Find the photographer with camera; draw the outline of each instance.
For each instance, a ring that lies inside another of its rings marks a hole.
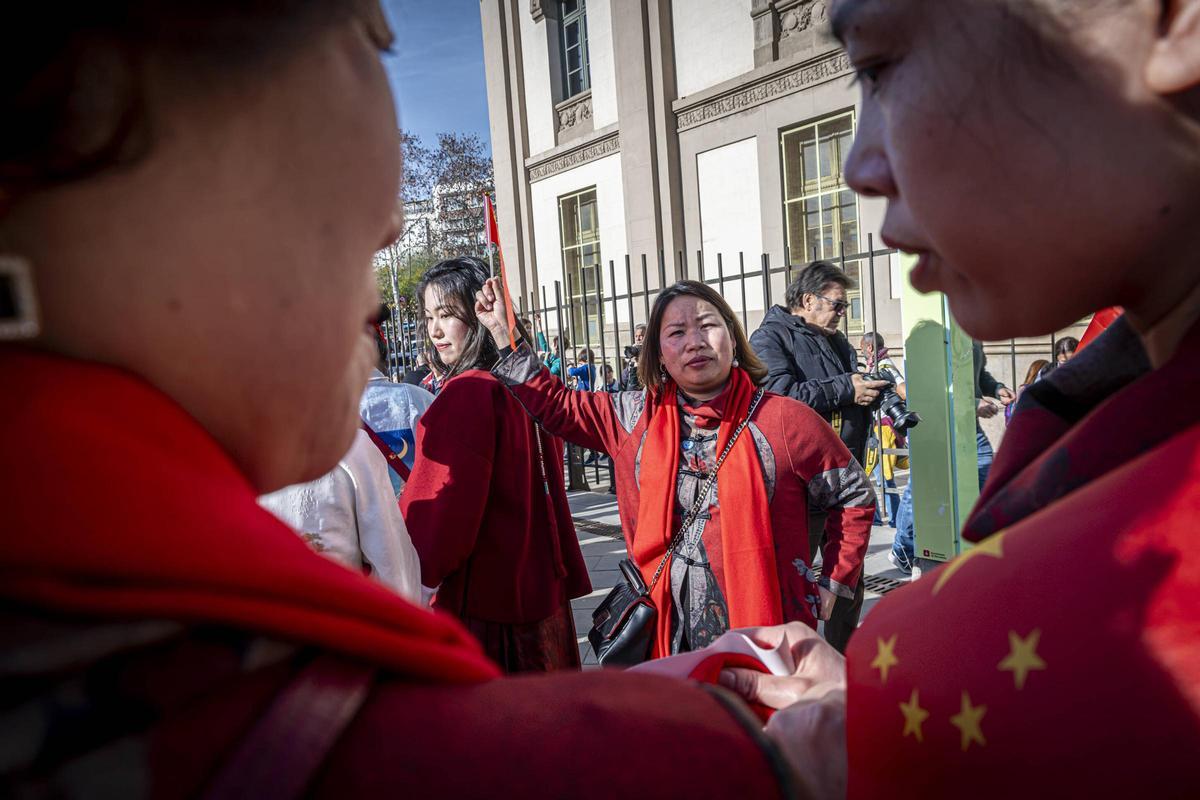
[[[871,380],[857,371],[855,351],[838,327],[848,308],[846,290],[853,284],[848,276],[829,261],[816,261],[801,270],[786,292],[787,307],[775,306],[768,311],[761,325],[749,342],[769,371],[763,384],[767,390],[802,401],[828,420],[860,465],[865,462],[866,446],[872,423],[872,408],[893,382],[886,380]],[[825,639],[842,652],[859,621],[863,598],[863,582],[853,590],[834,584],[834,592],[838,597],[830,619],[825,624]],[[810,553],[814,556],[824,542],[826,516],[820,512],[809,514]]]
[[[633,344],[624,348],[624,360],[625,366],[621,374],[620,389],[626,391],[635,391],[643,388],[638,375],[638,365],[646,332],[646,324],[640,323],[634,327]]]

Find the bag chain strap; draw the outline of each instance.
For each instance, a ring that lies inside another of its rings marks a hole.
[[[693,525],[709,495],[717,476],[718,471],[742,432],[749,423],[765,391],[760,387],[753,400],[747,414],[733,433],[702,488],[679,529],[676,533],[659,563],[646,594],[652,593],[660,578],[668,559],[682,540],[685,533]]]

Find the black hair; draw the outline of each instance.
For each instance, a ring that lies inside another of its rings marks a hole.
[[[717,309],[734,341],[733,355],[755,384],[759,384],[767,377],[768,371],[764,364],[759,360],[750,344],[742,327],[732,309],[721,294],[707,284],[691,280],[682,280],[664,289],[655,300],[648,322],[645,342],[639,358],[638,374],[641,384],[653,393],[665,386],[661,356],[661,337],[662,319],[670,303],[678,297],[691,296],[708,302]]]
[[[145,84],[149,69],[188,80],[180,83],[180,92],[201,92],[214,71],[237,72],[255,79],[272,60],[283,61],[306,39],[353,16],[363,16],[381,47],[390,43],[385,22],[363,2],[336,2],[332,0],[116,0],[71,5],[69,12],[49,3],[19,3],[0,14],[0,151],[0,210],[23,194],[137,162],[149,152],[154,140],[153,116],[146,103]]]
[[[1059,356],[1074,352],[1078,349],[1079,343],[1078,339],[1071,337],[1065,337],[1056,341],[1054,347],[1054,356],[1057,360]]]
[[[416,288],[418,316],[422,321],[436,310],[425,306],[426,289],[433,286],[438,296],[439,304],[467,326],[468,332],[462,356],[453,366],[445,365],[435,347],[431,350],[433,362],[440,373],[449,378],[472,369],[490,369],[498,358],[498,352],[490,334],[478,319],[474,310],[476,296],[490,276],[489,267],[478,258],[464,256],[440,261],[426,271]]]
[[[802,307],[804,294],[820,295],[833,283],[849,290],[853,285],[852,279],[844,272],[831,262],[818,259],[802,269],[787,289],[785,298],[789,310],[795,310]]]
[[[382,327],[383,322],[392,317],[390,309],[387,305],[381,303],[376,313],[375,319],[373,321],[376,335],[375,337],[377,348],[378,358],[377,365],[381,371],[386,372],[389,358],[389,346]]]

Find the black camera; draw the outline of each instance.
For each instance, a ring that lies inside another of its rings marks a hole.
[[[633,345],[624,347],[624,359],[635,361],[640,358],[640,354],[642,349],[642,345]]]
[[[874,373],[867,373],[862,375],[863,379],[869,381],[879,381],[888,382],[888,386],[881,389],[878,404],[881,413],[891,418],[893,429],[898,436],[917,426],[921,420],[917,413],[909,411],[904,401],[895,390],[895,378],[888,370],[881,370]]]

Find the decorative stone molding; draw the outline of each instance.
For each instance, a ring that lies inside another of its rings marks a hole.
[[[587,144],[577,149],[558,155],[547,160],[530,166],[528,172],[530,181],[535,182],[619,151],[620,147],[619,133],[615,133],[610,136]]]
[[[557,0],[530,0],[530,12],[534,22],[540,22],[545,16],[545,7]]]
[[[829,0],[753,0],[751,10],[755,40],[754,44],[755,66],[761,66],[821,45],[828,40]]]
[[[556,140],[560,144],[590,133],[593,129],[592,118],[592,96],[589,90],[556,105]]]
[[[815,60],[803,63],[781,74],[777,74],[750,85],[742,87],[677,111],[677,130],[681,132],[698,126],[757,106],[851,72],[852,68],[848,57],[843,50],[837,50]]]

